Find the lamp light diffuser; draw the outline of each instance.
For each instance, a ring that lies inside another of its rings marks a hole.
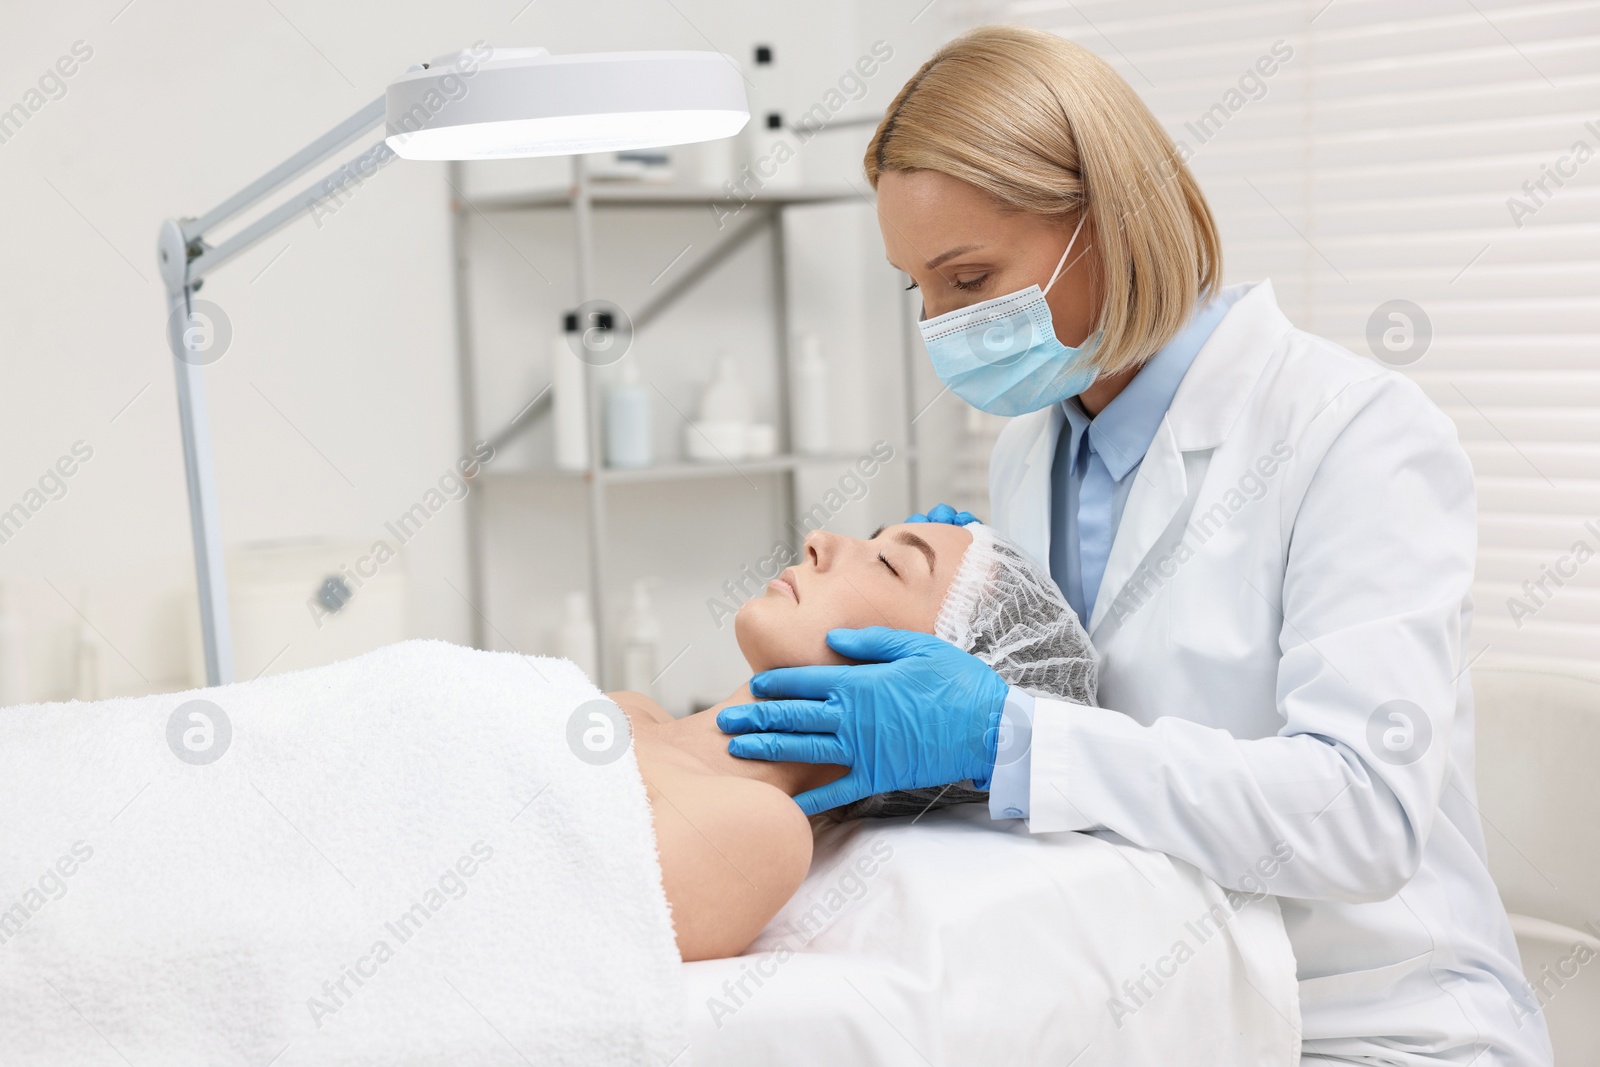
[[[628,150],[698,142],[733,136],[750,118],[740,71],[734,59],[717,52],[661,51],[552,55],[542,48],[495,49],[482,45],[447,55],[390,83],[386,92],[387,145],[403,158],[419,160],[518,158]]]

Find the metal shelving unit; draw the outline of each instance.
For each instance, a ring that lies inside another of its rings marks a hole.
[[[847,462],[856,457],[839,454],[820,454],[816,455],[779,455],[762,458],[740,460],[737,464],[717,461],[675,461],[642,468],[614,468],[601,466],[596,476],[601,482],[614,485],[682,480],[705,480],[737,478],[743,475],[762,475],[793,472],[808,464]],[[535,471],[489,472],[488,476],[493,480],[563,479],[588,481],[592,476],[590,471],[541,470]]]
[[[750,199],[733,199],[709,189],[593,182],[586,177],[583,156],[574,156],[569,186],[520,194],[464,198],[462,164],[450,163],[452,233],[458,370],[464,455],[483,437],[477,411],[471,312],[469,225],[472,214],[567,209],[572,215],[577,284],[573,308],[597,298],[592,220],[595,209],[727,208],[736,220],[715,244],[631,317],[634,332],[644,329],[738,250],[763,233],[769,237],[773,278],[777,397],[775,406],[779,441],[786,448],[791,440],[788,397],[790,329],[783,219],[786,207],[857,201],[861,195],[849,186],[758,192]],[[609,468],[604,465],[598,368],[586,362],[584,372],[589,434],[589,467],[583,471],[481,472],[480,484],[547,477],[585,482],[589,553],[588,591],[597,636],[598,669],[602,686],[611,678],[607,600],[607,493],[612,487],[674,480],[774,476],[784,479],[784,529],[794,529],[798,472],[808,465],[847,462],[855,457],[783,455],[734,463],[670,462],[644,468]],[[486,648],[483,503],[480,492],[467,494],[468,563],[474,646]],[[498,449],[527,430],[550,402],[548,389],[531,399],[510,423],[487,440]],[[905,398],[905,451],[913,499],[917,486],[912,419],[912,348],[903,342]]]

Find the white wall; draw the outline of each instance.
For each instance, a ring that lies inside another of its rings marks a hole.
[[[202,212],[380,93],[387,79],[414,62],[475,41],[544,45],[554,51],[713,47],[744,58],[756,40],[776,45],[786,104],[806,108],[876,39],[889,40],[896,54],[857,108],[881,109],[943,30],[920,3],[787,5],[780,9],[698,0],[549,4],[214,4],[111,0],[93,5],[8,7],[0,20],[0,108],[33,103],[39,77],[75,48],[93,52],[0,148],[7,255],[0,266],[0,509],[22,499],[46,469],[82,439],[94,455],[0,550],[0,578],[19,596],[27,618],[31,700],[67,695],[68,642],[78,603],[104,641],[105,693],[136,693],[191,685],[192,565],[172,369],[163,336],[164,296],[154,265],[154,235],[163,217]],[[206,372],[224,537],[229,546],[298,537],[370,543],[459,456],[446,182],[442,165],[395,163],[332,216],[295,224],[211,278],[201,295],[224,308],[235,334],[230,351]],[[847,441],[868,443],[891,413],[870,399],[899,338],[881,294],[887,282],[867,206],[807,225],[794,241],[796,323],[828,332],[831,359],[864,366],[862,387],[842,395],[837,420]],[[689,490],[643,493],[616,514],[622,572],[674,575],[662,612],[704,611],[703,602],[776,510],[770,492],[736,505]],[[561,226],[518,219],[505,227],[520,253],[480,241],[476,281],[486,295],[480,331],[488,383],[538,381],[551,310],[571,303],[571,269]],[[498,629],[525,652],[547,647],[558,589],[569,584],[576,500],[541,499],[527,537],[507,539],[528,521],[506,493],[493,502],[497,595],[486,607]],[[771,353],[763,250],[756,248],[637,342],[686,399],[716,346]],[[468,640],[463,507],[451,504],[405,547],[410,589],[405,634]],[[693,220],[664,217],[601,224],[600,277],[637,290],[680,249]],[[671,687],[675,698],[718,693],[738,664],[712,628]],[[806,173],[858,176],[866,130],[825,134],[806,148]],[[874,493],[852,526],[898,514],[904,492]],[[283,662],[317,660],[316,636]],[[486,402],[486,423],[508,414]]]

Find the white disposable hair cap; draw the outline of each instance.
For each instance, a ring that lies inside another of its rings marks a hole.
[[[1094,702],[1097,678],[1097,658],[1085,630],[1049,574],[1020,548],[985,525],[973,523],[965,527],[973,538],[949,587],[935,623],[935,635],[972,654],[994,669],[1009,684],[1038,694],[1090,705]]]

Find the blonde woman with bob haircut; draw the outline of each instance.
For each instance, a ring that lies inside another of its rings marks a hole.
[[[1098,708],[1008,685],[978,658],[930,636],[877,627],[828,633],[840,665],[773,669],[752,679],[753,702],[718,713],[735,757],[841,765],[846,773],[795,798],[804,810],[905,810],[864,798],[985,801],[994,819],[1026,818],[1029,831],[1106,831],[1195,865],[1228,889],[1267,884],[1297,953],[1305,1064],[1550,1064],[1550,1041],[1487,865],[1473,782],[1473,710],[1466,647],[1476,542],[1474,478],[1451,423],[1408,378],[1293,327],[1278,308],[1270,281],[1222,286],[1218,229],[1195,178],[1147,107],[1113,70],[1082,47],[1044,32],[990,26],[951,41],[921,66],[889,106],[865,154],[887,258],[921,290],[923,338],[938,377],[968,404],[1011,418],[991,457],[991,523],[1047,567],[1101,655]],[[912,521],[974,522],[942,505]]]

